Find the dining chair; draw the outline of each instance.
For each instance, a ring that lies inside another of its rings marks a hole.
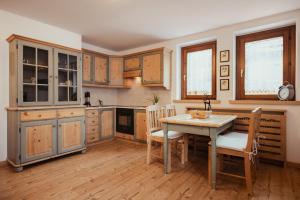
[[[159,121],[160,118],[166,117],[166,109],[163,107],[156,105],[151,105],[146,108],[146,114],[147,136],[147,164],[150,164],[152,156],[157,156],[153,154],[152,153],[152,143],[153,141],[159,143],[163,146],[164,140],[164,134],[163,132],[161,123]],[[171,161],[172,149],[172,145],[180,140],[183,140],[183,136],[185,134],[180,132],[174,131],[168,131],[168,150],[169,148],[168,155],[168,166],[169,166],[168,170],[170,173],[171,169]],[[182,145],[181,150],[184,151],[184,145],[183,147]],[[181,155],[185,155],[185,153],[181,151]],[[181,163],[184,163],[184,159],[181,159]],[[183,145],[185,144],[183,143],[180,144]]]
[[[244,179],[246,183],[248,194],[252,195],[253,190],[252,185],[252,161],[255,161],[254,157],[257,153],[256,144],[256,135],[258,134],[261,115],[262,111],[261,108],[256,108],[251,112],[250,117],[249,124],[248,133],[236,132],[228,132],[223,135],[219,135],[216,140],[216,152],[219,158],[216,160],[220,163],[216,173],[223,175]],[[222,161],[223,155],[227,155],[231,156],[242,157],[244,160],[244,176],[228,173],[223,171],[222,165],[223,159]],[[209,144],[208,169],[208,177],[210,186],[212,181],[211,176],[211,145]]]

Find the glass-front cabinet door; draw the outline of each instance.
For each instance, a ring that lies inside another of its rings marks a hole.
[[[18,55],[19,53],[18,62],[18,83],[18,105],[28,106],[35,105],[49,105],[53,103],[53,61],[52,59],[53,49],[49,47],[32,43],[19,41],[18,44]]]
[[[60,104],[79,104],[81,99],[81,78],[82,74],[81,63],[81,54],[59,49],[54,49],[54,62],[55,70],[54,68],[55,84],[54,88],[55,94],[55,104],[59,105]]]

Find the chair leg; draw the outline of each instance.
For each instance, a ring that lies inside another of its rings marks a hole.
[[[249,196],[250,195],[252,195],[253,191],[252,181],[251,166],[251,161],[249,159],[248,154],[245,153],[244,158],[244,163],[245,171],[246,183]]]
[[[168,155],[168,169],[167,170],[169,174],[171,171],[171,164],[172,150],[172,144],[170,140],[168,143],[168,150],[169,148]]]
[[[211,147],[209,144],[208,151],[208,182],[211,187],[212,180],[211,173]]]
[[[151,155],[152,151],[151,153],[152,149],[152,142],[150,138],[148,138],[147,141],[147,164],[150,164],[151,162]]]
[[[184,142],[184,162],[187,162],[188,160],[188,152],[189,138],[188,134],[186,134],[183,136]]]
[[[180,141],[180,151],[181,149],[180,156],[181,164],[184,165],[185,161],[185,145],[183,140],[181,143]]]

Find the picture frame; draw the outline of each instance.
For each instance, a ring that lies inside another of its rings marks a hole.
[[[222,50],[224,51],[220,51],[220,62],[229,62],[230,60],[230,50]]]
[[[229,65],[221,65],[220,68],[220,77],[229,77],[230,75],[230,69]]]
[[[220,90],[223,91],[228,91],[229,89],[229,79],[220,79]]]

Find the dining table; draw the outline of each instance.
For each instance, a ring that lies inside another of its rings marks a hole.
[[[168,145],[168,131],[176,131],[196,135],[206,136],[210,137],[211,141],[211,171],[211,185],[212,189],[216,189],[216,141],[218,134],[219,134],[233,127],[234,120],[238,117],[235,115],[219,115],[211,114],[208,118],[204,119],[200,119],[194,118],[189,114],[182,114],[178,115],[169,117],[161,118],[160,121],[162,123],[162,127],[164,135],[164,173],[168,175],[170,167],[168,161],[168,150],[169,152]]]

